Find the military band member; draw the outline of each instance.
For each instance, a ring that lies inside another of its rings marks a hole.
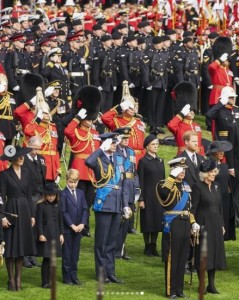
[[[93,170],[97,181],[96,184],[96,193],[93,208],[95,215],[95,244],[94,248],[95,252],[95,258],[96,278],[99,279],[100,271],[99,272],[101,266],[103,269],[105,283],[122,283],[122,281],[116,277],[115,270],[115,257],[116,237],[119,233],[122,211],[126,215],[130,215],[130,209],[127,202],[122,198],[122,194],[128,192],[124,188],[123,183],[124,165],[124,161],[122,157],[116,154],[117,133],[106,133],[100,136],[103,142],[99,149],[97,150],[86,159],[86,165]]]
[[[113,132],[116,128],[125,127],[132,127],[131,135],[129,141],[129,147],[135,151],[136,161],[137,166],[139,159],[143,157],[145,153],[145,148],[144,150],[143,145],[145,130],[145,125],[139,116],[136,115],[136,103],[132,97],[128,99],[125,95],[125,100],[115,107],[103,114],[101,119],[106,126]]]
[[[158,183],[157,189],[158,199],[164,210],[164,226],[162,246],[163,254],[163,260],[165,263],[165,276],[166,296],[171,299],[176,299],[179,297],[186,298],[183,292],[184,286],[184,270],[188,255],[188,251],[190,243],[191,229],[191,223],[193,231],[199,230],[200,226],[195,221],[194,217],[190,212],[190,197],[191,189],[188,184],[184,181],[186,164],[185,163],[186,158],[181,157],[172,160],[168,162],[170,169],[170,174],[168,178]]]
[[[185,146],[183,136],[186,131],[193,130],[198,133],[198,153],[204,156],[204,148],[202,144],[202,131],[200,126],[201,125],[194,121],[194,119],[196,108],[196,99],[197,91],[195,85],[189,82],[181,82],[174,87],[174,95],[176,101],[176,105],[175,112],[177,113],[173,118],[167,125],[168,129],[173,133],[178,149],[178,154],[185,150]]]
[[[65,135],[69,142],[69,143],[73,157],[70,167],[79,171],[80,173],[80,178],[78,186],[84,192],[89,210],[93,202],[95,189],[92,183],[92,180],[94,184],[95,180],[93,173],[85,164],[85,160],[95,151],[99,148],[100,144],[99,132],[94,127],[93,121],[96,120],[100,109],[101,101],[101,95],[98,89],[92,86],[88,86],[80,89],[75,96],[77,100],[74,103],[74,110],[75,116],[67,126],[65,129]],[[89,213],[88,218],[85,228],[85,232],[89,235]]]

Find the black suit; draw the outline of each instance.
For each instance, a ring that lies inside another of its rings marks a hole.
[[[199,168],[200,164],[204,161],[204,157],[201,155],[197,153],[196,156],[197,162],[197,166],[195,166],[188,154],[186,150],[185,149],[182,153],[177,156],[178,157],[186,157],[186,163],[188,167],[189,168],[185,169],[185,176],[184,180],[188,183],[191,188],[192,188],[193,184],[194,184],[199,181]]]

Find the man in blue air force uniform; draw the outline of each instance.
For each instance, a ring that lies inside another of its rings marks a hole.
[[[116,153],[116,148],[118,141],[117,136],[118,134],[113,132],[100,135],[100,137],[103,142],[99,149],[97,150],[86,159],[86,165],[94,171],[96,181],[96,195],[93,205],[93,209],[95,213],[95,247],[94,245],[95,259],[96,277],[99,278],[99,270],[102,266],[104,273],[104,277],[105,283],[123,283],[115,275],[115,256],[116,238],[119,233],[122,211],[128,217],[130,213],[130,209],[127,202],[122,198],[122,194],[125,193],[123,186],[124,174],[124,159]]]

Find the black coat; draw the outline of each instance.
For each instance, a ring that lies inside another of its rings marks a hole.
[[[51,203],[47,201],[37,203],[36,221],[37,231],[37,255],[43,257],[50,257],[51,253],[51,244],[52,240],[56,240],[56,254],[58,257],[62,255],[60,240],[60,235],[63,235],[64,231],[63,226],[63,220],[61,206],[60,202],[55,201]],[[44,235],[47,240],[46,242],[39,242],[39,235]]]
[[[19,215],[18,218],[14,218],[6,217],[12,225],[8,229],[4,229],[4,239],[6,244],[5,257],[17,257],[29,255],[35,255],[36,251],[31,223],[31,217],[33,217],[33,207],[31,195],[31,185],[29,184],[31,180],[30,174],[28,169],[22,167],[21,172],[21,178],[20,180],[11,166],[10,168],[0,173],[0,191],[3,201],[3,211]]]
[[[222,227],[224,225],[223,218],[221,195],[221,191],[220,187],[217,182],[213,182],[210,190],[208,185],[204,182],[199,182],[192,187],[192,205],[191,212],[194,214],[196,222],[201,226],[201,231],[203,230],[207,231],[207,247],[208,251],[207,256],[207,270],[218,269],[226,269],[226,262],[224,242]],[[200,251],[198,246],[196,250],[195,266],[198,271],[200,268]],[[202,245],[202,240],[200,240],[200,245]]]
[[[138,170],[139,180],[140,184],[141,192],[140,200],[145,202],[145,209],[140,209],[140,218],[141,232],[157,232],[162,231],[163,227],[163,210],[157,198],[156,193],[156,186],[159,181],[165,179],[165,171],[164,162],[160,157],[153,158],[151,155],[147,154],[140,160],[139,159]]]

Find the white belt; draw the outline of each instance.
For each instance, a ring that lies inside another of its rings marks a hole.
[[[85,76],[84,72],[72,72],[71,71],[70,76],[75,77],[81,77]]]

